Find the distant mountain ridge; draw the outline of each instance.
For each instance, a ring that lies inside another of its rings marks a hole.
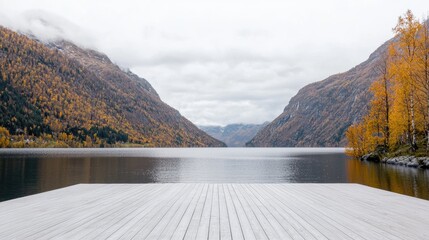
[[[246,143],[252,139],[257,133],[261,129],[268,124],[268,122],[261,124],[230,124],[224,127],[220,126],[199,126],[200,130],[201,129],[211,136],[224,142],[229,147],[244,147]]]
[[[221,147],[225,144],[209,136],[185,118],[176,110],[161,101],[158,95],[149,82],[128,71],[123,71],[104,54],[91,50],[81,48],[72,43],[65,41],[60,41],[52,43],[43,43],[0,26],[0,111],[1,115],[0,126],[6,127],[13,135],[21,131],[27,134],[37,135],[48,133],[57,136],[63,133],[72,138],[83,138],[88,137],[94,141],[103,137],[98,130],[103,129],[107,133],[117,133],[121,136],[127,135],[128,141],[156,147],[203,147],[208,146]],[[97,135],[90,129],[96,129]]]
[[[382,58],[387,51],[389,40],[372,53],[367,60],[346,72],[330,76],[324,80],[310,84],[304,87],[293,97],[280,115],[263,129],[250,141],[245,145],[251,147],[343,147],[346,143],[345,132],[350,125],[358,121],[366,114],[369,102],[372,96],[369,91],[370,86],[380,75],[376,69]]]

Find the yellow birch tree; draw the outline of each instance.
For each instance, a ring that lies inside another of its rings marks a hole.
[[[409,127],[407,123],[407,133],[409,140],[410,147],[414,152],[417,148],[417,122],[418,114],[416,105],[417,95],[417,75],[414,73],[417,66],[418,40],[418,36],[421,26],[420,22],[416,19],[409,9],[403,17],[399,17],[398,22],[394,30],[398,39],[394,44],[394,63],[392,66],[396,77],[394,85],[395,91],[396,103],[394,107],[398,114],[407,114],[407,122],[409,122]]]

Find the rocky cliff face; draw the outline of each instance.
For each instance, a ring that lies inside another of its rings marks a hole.
[[[376,80],[379,75],[377,70],[377,66],[382,59],[382,55],[386,53],[389,42],[386,42],[370,55],[369,59],[344,73],[333,75],[322,81],[310,84],[301,89],[290,101],[288,105],[285,107],[284,112],[258,133],[246,146],[256,147],[334,147],[345,146],[346,142],[345,136],[345,132],[351,124],[360,120],[367,110],[371,95],[368,90],[371,83]]]
[[[257,132],[268,124],[268,122],[263,124],[230,124],[224,127],[220,126],[199,126],[199,128],[206,132],[211,136],[224,142],[229,147],[244,147],[246,143],[254,137],[257,133]]]
[[[81,48],[69,42],[64,41],[52,43],[43,43],[28,37],[0,27],[0,111],[0,126],[6,127],[13,135],[24,129],[26,133],[35,135],[46,134],[58,135],[61,133],[72,134],[80,137],[91,129],[106,129],[111,132],[119,132],[128,136],[128,140],[150,146],[164,147],[195,146],[207,146],[220,147],[226,145],[201,131],[176,110],[161,101],[157,93],[147,81],[128,71],[124,71],[110,61],[106,55],[92,50]]]

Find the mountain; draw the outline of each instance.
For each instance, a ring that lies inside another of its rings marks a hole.
[[[377,79],[380,75],[377,69],[387,51],[389,42],[394,40],[389,40],[372,53],[367,60],[346,72],[331,76],[324,80],[314,83],[308,85],[303,88],[293,97],[285,108],[282,114],[265,127],[250,141],[245,145],[251,147],[334,147],[345,146],[346,142],[345,133],[348,127],[352,124],[359,121],[366,113],[371,96],[369,89],[371,83]]]
[[[35,136],[48,135],[53,137],[86,141],[131,142],[155,147],[204,146],[217,147],[226,146],[221,142],[215,139],[200,130],[177,111],[163,102],[150,84],[144,79],[128,71],[123,71],[105,55],[96,51],[81,48],[74,44],[66,41],[43,43],[37,40],[2,27],[0,28],[0,126],[7,128],[12,135],[26,134]]]
[[[231,124],[224,127],[220,126],[199,126],[199,128],[206,132],[211,136],[224,142],[229,147],[244,147],[246,143],[250,140],[256,135],[259,130],[268,124],[268,122],[261,124]]]

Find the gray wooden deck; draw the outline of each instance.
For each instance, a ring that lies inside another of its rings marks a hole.
[[[57,190],[0,203],[0,239],[46,239],[51,238],[66,239],[223,239],[429,239],[429,201],[414,198],[355,184],[81,184]]]

